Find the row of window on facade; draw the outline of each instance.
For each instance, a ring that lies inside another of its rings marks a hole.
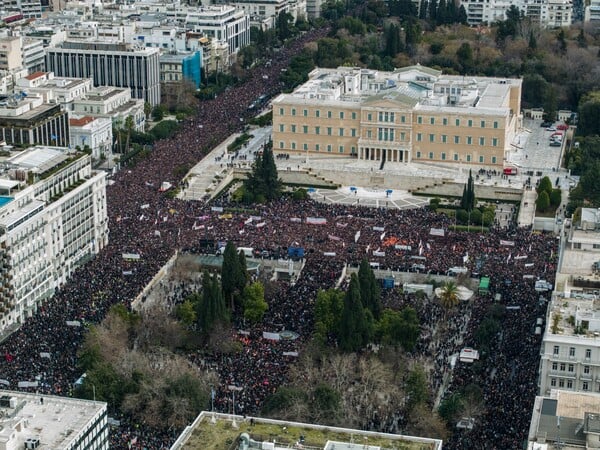
[[[551,387],[557,387],[562,388],[573,389],[574,383],[572,379],[566,379],[561,378],[557,379],[555,378],[551,378],[550,383]],[[588,381],[581,381],[581,391],[590,391],[590,385]],[[598,390],[600,393],[600,382],[598,385]]]
[[[407,132],[396,133],[396,130],[392,128],[376,128],[377,140],[382,141],[394,141],[399,136],[401,142],[407,142]],[[335,135],[333,127],[324,127],[327,136],[337,136],[342,137],[346,136],[357,137],[357,128],[350,128],[350,134],[346,135],[346,129],[342,127],[335,130]],[[489,145],[490,140],[480,136],[477,141],[471,136],[465,136],[465,145],[474,145],[474,142],[478,142],[479,146],[484,146]],[[436,139],[436,134],[428,134],[428,141],[431,143],[440,143],[445,144],[450,142],[448,135],[441,135]],[[373,139],[374,131],[367,128],[365,138],[368,139]],[[299,127],[292,123],[289,127],[289,132],[294,133],[298,132]],[[424,137],[423,133],[416,133],[416,142],[424,142]],[[301,125],[302,129],[302,134],[309,134],[310,129],[308,125]],[[461,137],[456,135],[452,137],[454,144],[461,144]],[[321,135],[321,126],[314,126],[314,135]],[[495,137],[491,139],[491,145],[497,148],[499,139]],[[279,132],[285,132],[286,128],[284,124],[279,124]]]
[[[574,347],[569,347],[569,349],[568,356],[574,358],[576,357],[576,348]],[[559,356],[560,354],[560,346],[558,345],[554,345],[553,348],[553,356]],[[585,358],[590,360],[591,356],[591,349],[585,349]]]
[[[394,113],[395,112],[381,112],[375,113],[367,112],[366,117],[367,121],[373,121],[376,116],[378,122],[391,123],[396,123],[396,117],[399,117],[401,123],[407,123],[407,116]],[[428,122],[424,121],[424,116],[417,116],[417,124],[429,123],[431,125],[440,125],[440,118],[431,115]],[[491,123],[492,127],[496,129],[499,128],[499,121],[493,121],[479,120],[479,124],[480,128],[489,128]],[[473,127],[476,121],[473,119],[466,119],[457,118],[453,120],[456,126],[466,123],[467,127]],[[325,117],[331,119],[333,118],[333,112],[328,109],[323,117],[320,109],[314,109],[314,117],[319,118]],[[339,111],[336,118],[343,120],[346,118],[345,111]],[[441,125],[447,126],[451,121],[445,117],[441,119]],[[290,108],[290,116],[297,116],[297,108]],[[309,109],[302,109],[302,117],[309,117]],[[350,117],[353,121],[357,119],[357,112],[350,112]],[[285,116],[285,108],[279,107],[279,116]]]
[[[309,149],[309,145],[306,143],[302,143],[302,151],[316,151],[318,152],[322,150],[330,153],[334,151],[334,146],[331,144],[321,146],[321,144],[315,144],[313,148]],[[289,149],[294,150],[300,150],[296,142],[291,142]],[[346,146],[342,145],[337,146],[337,151],[340,153],[345,153],[345,147]],[[279,145],[279,150],[287,150],[284,142],[280,140]],[[356,154],[357,152],[355,146],[351,146],[350,150],[350,154]]]

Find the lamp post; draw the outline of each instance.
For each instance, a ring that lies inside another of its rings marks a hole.
[[[235,392],[243,390],[243,389],[244,388],[233,385],[229,385],[228,388],[232,393],[232,426],[233,428],[237,428],[237,424],[235,420]]]

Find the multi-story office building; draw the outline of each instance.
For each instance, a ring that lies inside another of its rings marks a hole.
[[[152,105],[156,105],[160,103],[159,49],[153,48],[136,47],[130,44],[121,44],[82,40],[67,40],[61,46],[47,49],[46,60],[47,70],[54,72],[57,76],[83,78],[93,78],[95,86],[111,86],[129,88],[133,98],[142,99]]]
[[[572,15],[573,9],[572,0],[520,0],[516,2],[505,0],[493,0],[489,1],[473,0],[461,0],[461,5],[465,8],[469,25],[489,24],[506,19],[506,12],[513,5],[520,9],[525,16],[541,26],[553,28],[557,27],[570,26],[572,21]]]
[[[32,73],[45,70],[45,52],[43,40],[34,38],[22,37],[21,40],[22,60],[23,66],[27,69],[28,73]]]
[[[208,6],[195,9],[189,9],[185,20],[185,25],[188,30],[202,33],[209,37],[220,41],[227,42],[230,54],[235,54],[243,47],[250,43],[250,19],[248,14],[231,6],[225,5],[217,5],[215,6]]]
[[[521,79],[450,76],[442,75],[439,71],[420,66],[410,66],[390,72],[381,72],[359,68],[315,69],[309,75],[309,81],[290,94],[282,94],[273,100],[273,142],[275,152],[292,152],[347,156],[374,161],[399,163],[420,162],[433,162],[502,167],[511,143],[520,124]]]
[[[97,159],[106,158],[110,158],[112,151],[112,144],[113,136],[111,119],[104,117],[99,117],[85,116],[80,118],[70,118],[70,138],[71,146],[75,148],[79,147],[84,150],[87,146],[91,150],[93,158]]]
[[[201,83],[202,55],[201,50],[193,53],[181,54],[165,54],[160,56],[160,74],[161,82],[166,83],[174,83],[179,82],[185,79],[191,83],[198,89]]]
[[[116,128],[120,128],[124,127],[128,117],[131,116],[133,120],[133,130],[143,132],[145,124],[144,101],[137,99],[132,99],[129,89],[106,86],[94,88],[81,97],[73,101],[72,115],[75,117],[87,116],[105,118],[110,118],[113,124]]]
[[[2,5],[4,9],[9,10],[18,11],[22,14],[24,18],[28,19],[32,18],[34,19],[42,17],[42,4],[41,0],[3,0]]]
[[[0,398],[0,409],[3,419],[3,425],[0,429],[0,440],[3,449],[34,449],[105,450],[109,448],[107,406],[106,402],[101,402],[48,395],[30,394],[13,391],[2,391]]]
[[[60,105],[47,103],[38,95],[30,95],[14,94],[12,95],[0,95],[0,139],[8,144],[25,147],[38,144],[46,145],[69,146],[68,113],[62,109]]]
[[[106,245],[108,238],[108,221],[106,207],[105,173],[92,171],[90,155],[58,147],[35,147],[13,154],[1,163],[0,190],[3,194],[0,198],[0,253],[3,259],[0,274],[0,329],[20,324],[29,316],[33,315],[42,302],[53,295],[56,288],[64,282],[78,266],[86,262]]]

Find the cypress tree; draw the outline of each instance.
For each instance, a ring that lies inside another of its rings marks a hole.
[[[361,299],[362,305],[370,311],[374,319],[378,320],[380,318],[381,310],[381,292],[373,271],[366,259],[363,259],[359,267],[358,278],[360,289]]]
[[[239,258],[234,245],[233,242],[229,241],[226,246],[223,255],[223,259],[221,275],[222,289],[224,297],[230,302],[230,307],[233,312],[234,309],[234,294],[238,288],[239,282],[239,275],[240,271],[239,264]]]
[[[342,313],[342,318],[340,326],[339,343],[341,350],[348,352],[358,351],[366,344],[365,337],[368,326],[367,320],[360,296],[360,288],[357,275],[352,273],[349,287],[345,297],[344,306]]]

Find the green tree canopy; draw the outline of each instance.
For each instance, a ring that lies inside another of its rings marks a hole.
[[[281,181],[278,177],[277,169],[275,163],[271,146],[265,146],[263,154],[258,156],[254,162],[252,171],[244,182],[245,200],[248,202],[257,202],[261,203],[265,201],[270,201],[280,197],[282,190],[282,185]]]
[[[257,323],[261,321],[268,308],[268,305],[264,298],[264,286],[259,282],[255,282],[245,287],[243,295],[244,301],[244,317],[252,323]]]
[[[367,259],[363,259],[359,267],[358,278],[360,287],[361,301],[364,307],[370,310],[374,319],[378,320],[381,312],[381,290],[379,284],[376,279],[373,271]]]
[[[369,320],[363,307],[360,296],[360,287],[357,275],[352,273],[349,287],[345,297],[340,326],[339,341],[339,345],[342,350],[348,352],[353,352],[362,349],[368,342],[370,338]]]

